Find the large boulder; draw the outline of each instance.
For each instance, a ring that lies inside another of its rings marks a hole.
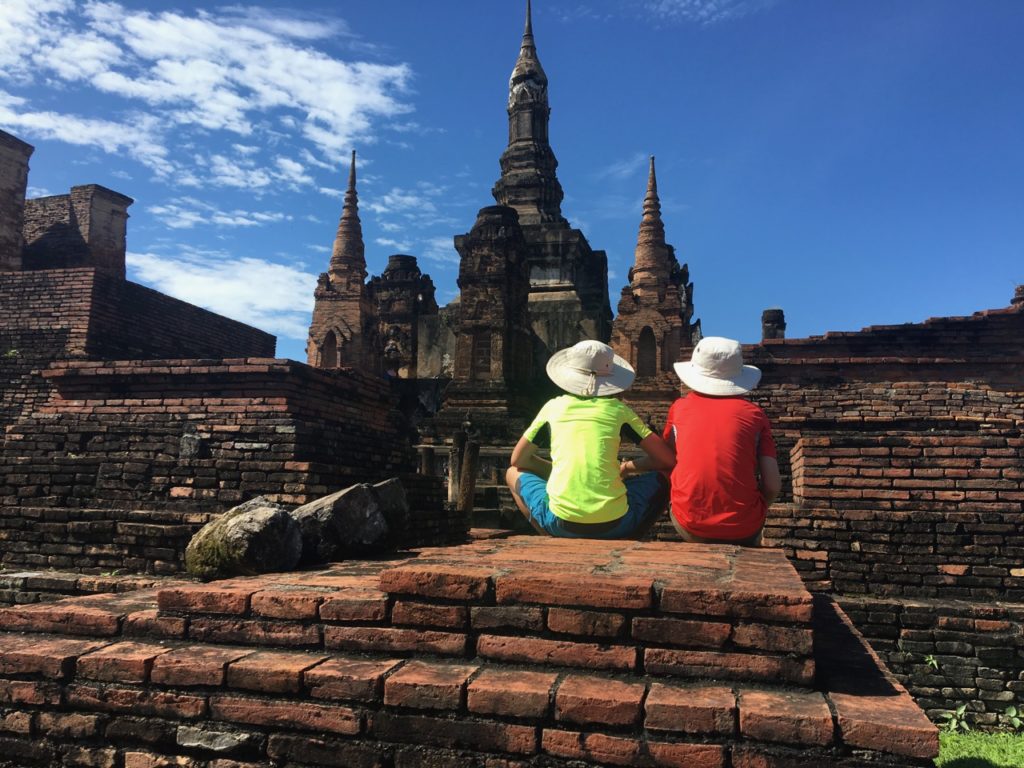
[[[373,486],[363,483],[355,485],[297,508],[291,512],[301,531],[302,545],[301,564],[319,563],[378,551],[389,544],[391,531],[401,530],[407,518],[407,507],[404,490],[396,478]]]
[[[293,569],[299,561],[302,550],[302,536],[298,525],[285,507],[258,497],[228,511],[202,528],[191,540],[185,551],[185,566],[189,574],[205,580],[241,575],[286,571]]]

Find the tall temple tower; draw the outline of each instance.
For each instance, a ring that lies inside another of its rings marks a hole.
[[[368,372],[381,372],[381,366],[376,343],[376,319],[366,282],[367,272],[356,188],[355,150],[353,151],[343,209],[334,243],[328,272],[320,274],[315,294],[315,303],[306,351],[308,364],[322,368],[355,367]]]
[[[650,160],[649,176],[633,265],[629,273],[630,284],[623,288],[613,328],[611,344],[617,353],[629,361],[637,372],[638,381],[655,378],[672,370],[672,364],[680,359],[681,349],[690,347],[700,336],[699,322],[691,324],[693,285],[689,281],[687,264],[680,266],[673,247],[666,243],[657,186],[654,156]]]
[[[499,205],[515,208],[527,244],[530,288],[529,313],[531,326],[541,343],[538,353],[538,363],[554,352],[587,337],[607,341],[611,330],[611,311],[608,299],[606,252],[593,250],[580,230],[571,228],[561,212],[562,189],[556,175],[557,162],[549,142],[548,133],[550,110],[548,99],[548,80],[538,57],[533,35],[531,5],[527,0],[526,21],[520,51],[510,79],[508,103],[509,142],[500,160],[501,176],[491,192]]]

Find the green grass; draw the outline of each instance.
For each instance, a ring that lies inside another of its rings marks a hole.
[[[952,733],[942,732],[940,736],[940,755],[935,761],[936,768],[1022,768],[1024,764],[1024,734],[971,732],[967,733]]]

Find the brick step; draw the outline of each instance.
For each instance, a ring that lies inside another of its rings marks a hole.
[[[270,650],[252,647],[0,633],[0,699],[4,704],[4,755],[22,755],[28,763],[56,764],[79,749],[106,755],[108,765],[212,767],[214,758],[301,760],[305,764],[377,766],[412,743],[420,750],[460,750],[434,765],[477,766],[488,756],[530,761],[530,765],[563,766],[562,760],[581,760],[586,765],[752,767],[798,757],[825,765],[891,765],[895,755],[906,765],[925,765],[938,749],[935,729],[902,690],[890,686],[866,657],[850,651],[852,632],[835,606],[822,604],[819,619],[834,636],[826,646],[838,659],[823,659],[836,686],[818,692],[761,685],[678,684],[643,676],[622,676],[503,664],[482,660],[405,659],[392,656]],[[876,689],[853,697],[843,685],[850,675],[875,680]],[[142,755],[176,754],[184,747],[191,756],[168,764]]]
[[[420,550],[416,556],[396,561],[357,561],[321,571],[232,579],[206,584],[182,584],[107,598],[88,598],[3,610],[0,618],[9,629],[112,637],[120,635],[219,643],[409,655],[422,654],[526,664],[533,663],[700,679],[779,681],[809,687],[814,679],[811,597],[780,552],[722,547],[699,548],[657,543],[557,541],[538,537],[514,537],[500,541],[478,541],[458,547]]]

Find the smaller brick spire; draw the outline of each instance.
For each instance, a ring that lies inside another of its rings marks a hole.
[[[347,188],[344,199],[343,209],[333,247],[329,270],[332,282],[361,283],[365,281],[367,274],[363,239],[358,210],[358,198],[356,188],[356,153],[353,149]]]
[[[654,155],[650,159],[648,185],[643,204],[643,213],[640,225],[631,282],[635,284],[643,282],[663,280],[669,267],[667,255],[668,247],[665,240],[665,230],[661,215],[660,200],[658,194]]]
[[[516,83],[528,78],[531,78],[546,85],[547,79],[538,57],[532,30],[532,15],[531,0],[527,1],[525,26],[519,55],[511,77],[512,83]]]

